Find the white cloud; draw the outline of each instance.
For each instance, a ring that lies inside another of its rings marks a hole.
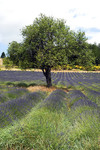
[[[20,31],[25,25],[29,25],[32,24],[34,19],[39,16],[40,13],[42,13],[48,16],[52,16],[56,18],[61,18],[66,20],[68,27],[69,25],[71,29],[75,30],[78,28],[84,29],[91,28],[95,28],[100,29],[100,23],[99,19],[100,17],[99,0],[0,0],[0,42],[5,44],[8,45],[8,43],[14,40],[18,41],[19,43],[22,39],[22,36],[20,35]],[[86,35],[92,39],[88,41],[95,42],[100,42],[99,40],[100,34],[99,32],[94,33],[86,31]]]

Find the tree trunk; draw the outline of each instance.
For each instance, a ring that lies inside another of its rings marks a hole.
[[[47,87],[51,87],[52,86],[51,77],[51,69],[52,68],[48,67],[44,70],[45,69],[42,69],[43,73],[46,78]]]

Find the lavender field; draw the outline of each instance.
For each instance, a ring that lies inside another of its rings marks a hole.
[[[74,90],[73,92],[71,91],[73,94],[71,95],[75,95],[74,97],[78,96],[77,97],[77,98],[82,96],[82,98],[85,97],[85,99],[89,99],[94,102],[99,106],[100,106],[100,73],[91,73],[73,72],[61,72],[53,73],[52,71],[52,82],[54,86],[61,86],[69,89],[73,89]],[[0,74],[0,81],[3,82],[7,82],[8,84],[12,82],[18,82],[18,85],[20,85],[24,86],[25,82],[30,82],[30,85],[38,84],[42,84],[46,85],[45,78],[42,72],[19,71],[1,71]],[[75,91],[76,89],[76,93]],[[77,91],[78,90],[80,91]]]
[[[100,146],[100,73],[96,73],[70,72],[55,72],[57,73],[52,72],[52,81],[53,85],[58,89],[52,92],[45,92],[41,91],[29,92],[26,87],[30,86],[41,85],[46,85],[45,77],[44,77],[42,72],[18,71],[0,71],[0,150],[17,149],[27,150],[29,149],[34,150],[32,149],[47,150],[45,149],[52,150],[85,150],[99,150]]]

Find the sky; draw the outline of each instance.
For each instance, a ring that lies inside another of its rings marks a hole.
[[[85,32],[86,36],[88,39],[87,43],[100,43],[100,1],[98,0],[0,0],[0,57],[2,52],[3,52],[7,53],[7,49],[9,44],[13,41],[22,42],[23,39],[21,33],[22,28],[23,28],[28,25],[31,25],[36,17],[38,17],[41,13],[46,15],[47,16],[52,16],[52,17],[65,20],[67,25],[71,28],[70,29],[75,31],[77,32],[80,28],[80,30]]]

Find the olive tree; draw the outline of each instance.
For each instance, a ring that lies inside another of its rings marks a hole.
[[[36,60],[37,65],[41,70],[42,68],[43,73],[46,78],[47,85],[48,87],[52,86],[51,77],[51,68],[57,65],[60,65],[67,64],[66,50],[68,46],[68,41],[70,33],[70,30],[68,26],[66,26],[65,21],[61,19],[55,19],[52,17],[48,17],[44,15],[41,14],[40,17],[35,19],[32,25],[26,26],[26,27],[22,29],[22,33],[24,40],[24,45],[26,45],[26,47],[25,51],[28,51]]]

